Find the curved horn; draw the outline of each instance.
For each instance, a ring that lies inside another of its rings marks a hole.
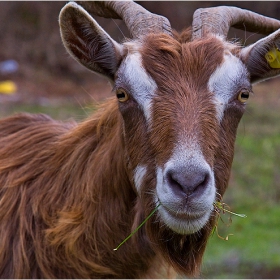
[[[90,14],[108,18],[122,19],[125,23],[129,30],[133,38],[138,38],[144,35],[151,33],[166,33],[172,35],[171,27],[169,22],[167,18],[152,13],[148,11],[136,3],[132,1],[77,1],[78,4],[87,10]]]
[[[223,6],[218,7],[200,9],[196,10],[193,17],[192,30],[192,39],[197,39],[205,36],[209,33],[221,35],[226,37],[231,26],[232,27],[244,30],[251,32],[256,32],[262,34],[267,35],[275,31],[280,28],[280,21],[267,17],[258,14],[247,10],[235,7]]]

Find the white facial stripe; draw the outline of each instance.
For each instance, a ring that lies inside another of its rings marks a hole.
[[[215,71],[211,76],[208,83],[208,89],[215,94],[216,100],[217,117],[220,122],[223,118],[224,111],[229,101],[239,88],[240,84],[244,83],[249,86],[248,82],[246,79],[247,75],[247,71],[245,67],[241,61],[236,57],[230,53],[224,55],[224,61]]]
[[[134,172],[134,181],[137,192],[140,193],[141,188],[143,181],[144,178],[147,172],[147,167],[145,166],[138,165],[140,166],[137,166]]]
[[[123,79],[122,77],[123,82],[127,84],[127,86],[130,90],[130,92],[139,105],[143,111],[146,119],[149,124],[151,121],[151,111],[152,99],[157,89],[157,86],[155,82],[148,74],[145,70],[142,64],[142,59],[140,53],[136,52],[131,53],[133,54],[128,54],[120,69],[122,73]]]

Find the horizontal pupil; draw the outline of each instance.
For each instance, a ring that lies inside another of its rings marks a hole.
[[[247,93],[243,93],[240,95],[242,96],[240,97],[245,99],[249,97],[249,94]]]
[[[123,92],[119,93],[117,93],[117,98],[122,99],[120,98],[125,98],[125,93]]]

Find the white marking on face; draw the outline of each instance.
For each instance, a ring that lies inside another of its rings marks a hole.
[[[239,87],[243,84],[250,87],[249,81],[247,79],[248,76],[247,71],[243,63],[236,57],[230,53],[225,54],[223,63],[219,66],[211,76],[208,83],[208,89],[215,94],[216,101],[217,119],[221,122],[223,118],[225,108],[232,97],[240,89]]]
[[[130,93],[136,101],[143,111],[146,119],[149,124],[151,123],[151,109],[153,96],[154,96],[157,89],[157,86],[155,82],[148,74],[144,68],[142,64],[142,59],[140,53],[136,51],[128,54],[125,60],[122,64],[119,71],[119,81],[115,83],[125,84],[127,89],[129,89]]]
[[[140,165],[136,167],[134,171],[134,181],[137,192],[140,193],[142,184],[145,176],[147,172],[147,167],[145,166]]]
[[[167,226],[176,232],[182,234],[191,234],[201,229],[208,221],[213,209],[213,203],[215,200],[216,189],[215,184],[214,173],[205,159],[199,148],[183,145],[178,145],[173,154],[163,167],[157,167],[157,180],[155,201],[156,203],[160,202],[161,206],[158,210],[161,218]],[[168,174],[171,170],[175,170],[180,173],[186,178],[202,171],[208,174],[208,178],[207,183],[202,191],[199,195],[189,196],[189,198],[187,193],[185,196],[179,195],[172,189],[168,180]]]

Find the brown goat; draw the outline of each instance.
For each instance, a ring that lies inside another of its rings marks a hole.
[[[238,124],[245,110],[245,104],[251,91],[251,84],[280,74],[279,68],[271,66],[267,53],[272,54],[280,42],[280,22],[246,11],[227,7],[199,10],[195,13],[193,27],[180,34],[172,32],[167,19],[151,14],[134,2],[68,3],[62,10],[60,15],[61,35],[66,48],[73,57],[88,68],[109,78],[113,85],[117,96],[105,102],[95,114],[79,124],[55,121],[44,115],[18,114],[0,121],[0,278],[155,278],[174,277],[173,272],[190,276],[198,275],[201,262],[208,238],[216,219],[213,203],[221,199],[227,187],[234,150],[234,143]],[[251,46],[243,48],[225,41],[225,25],[215,21],[217,13],[226,22],[227,28],[247,24],[247,28],[265,33],[275,32]],[[130,29],[133,39],[122,44],[115,42],[80,5],[84,6],[89,12],[108,17],[123,18]],[[117,251],[112,250],[150,214],[159,202],[158,210],[145,225]],[[229,18],[223,15],[224,9]]]

